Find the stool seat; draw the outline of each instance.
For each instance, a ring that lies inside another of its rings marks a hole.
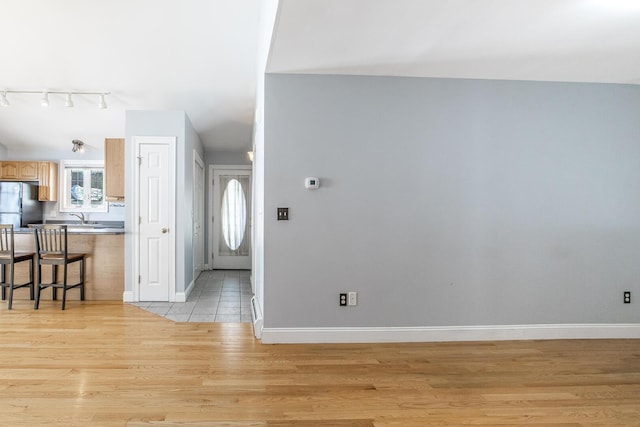
[[[30,291],[30,299],[34,300],[34,266],[33,261],[35,254],[34,252],[15,252],[14,247],[14,233],[13,224],[0,224],[0,285],[2,288],[2,300],[6,300],[6,290],[9,289],[8,309],[12,309],[13,296],[14,290],[25,287],[29,287]],[[21,262],[29,261],[29,279],[26,283],[15,284],[15,264]],[[7,266],[10,272],[7,275]]]
[[[13,257],[15,262],[18,262],[27,260],[32,258],[35,256],[35,252],[15,252]],[[10,259],[10,255],[0,253],[0,260],[3,260]]]
[[[57,300],[57,288],[63,289],[62,306],[62,310],[65,310],[67,291],[74,288],[80,288],[80,301],[85,299],[85,253],[69,253],[67,250],[67,225],[31,225],[34,231],[37,261],[38,276],[34,309],[39,308],[41,290],[51,286],[52,290],[52,299]],[[68,283],[68,264],[79,262],[79,281],[72,284]],[[43,283],[42,272],[42,265],[51,265],[51,282],[47,283]],[[62,283],[58,283],[57,276],[57,266],[62,266],[63,272]]]
[[[60,263],[60,264],[64,263],[65,259],[64,255],[52,254],[42,254],[41,259],[41,263]],[[66,260],[68,263],[78,261],[86,255],[82,253],[70,253],[66,255]]]

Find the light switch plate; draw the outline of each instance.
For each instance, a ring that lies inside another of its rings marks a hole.
[[[288,220],[289,218],[289,209],[287,208],[277,208],[277,220]]]

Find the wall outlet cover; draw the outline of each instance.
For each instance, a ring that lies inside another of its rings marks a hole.
[[[339,305],[342,306],[347,306],[347,293],[340,293],[339,296]]]

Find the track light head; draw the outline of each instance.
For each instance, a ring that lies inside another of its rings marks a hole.
[[[43,92],[43,96],[41,99],[41,106],[44,107],[49,107],[49,105],[48,92]]]
[[[103,93],[102,92],[99,96],[99,100],[98,107],[101,109],[107,109],[107,105],[105,101],[105,94]]]
[[[0,94],[0,106],[4,107],[8,107],[10,104],[7,98],[7,93],[8,92],[4,91]]]
[[[68,107],[74,107],[74,104],[72,98],[72,93],[67,93],[66,95],[65,102],[65,106]]]

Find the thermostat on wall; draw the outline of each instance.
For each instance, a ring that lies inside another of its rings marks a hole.
[[[308,177],[306,178],[305,179],[305,188],[307,189],[314,190],[319,188],[320,183],[318,178],[314,177]]]

